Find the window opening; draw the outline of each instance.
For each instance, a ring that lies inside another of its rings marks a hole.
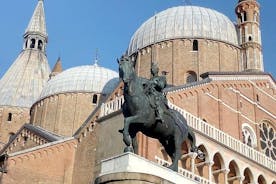
[[[194,40],[193,43],[193,51],[198,51],[198,40]]]
[[[42,50],[43,46],[43,42],[40,40],[39,39],[38,45],[38,49],[41,50]]]
[[[31,43],[30,48],[34,48],[35,46],[35,39],[31,39]]]
[[[97,104],[98,98],[99,97],[95,94],[94,96],[93,94],[93,98],[92,102],[93,104]]]
[[[247,13],[245,11],[244,16],[244,21],[247,21]]]
[[[7,121],[12,121],[12,113],[10,113],[9,112]]]

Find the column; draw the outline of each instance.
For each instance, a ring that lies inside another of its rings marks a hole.
[[[228,174],[230,171],[230,170],[226,168],[222,171],[224,174],[224,183],[227,184],[228,184]]]
[[[197,153],[193,153],[189,154],[189,155],[191,159],[191,171],[194,175],[195,171],[195,160],[197,156]]]
[[[209,178],[208,176],[209,181],[212,181],[213,175],[212,171],[212,167],[214,163],[213,161],[208,162],[210,163],[206,163],[208,164],[208,167],[209,171],[208,169]]]

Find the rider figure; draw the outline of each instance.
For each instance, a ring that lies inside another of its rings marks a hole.
[[[167,83],[166,78],[164,75],[158,76],[159,69],[157,65],[154,62],[151,67],[151,74],[152,76],[150,80],[149,81],[148,87],[148,91],[145,92],[149,94],[149,96],[150,102],[153,107],[155,110],[156,120],[160,120],[162,124],[164,121],[164,105],[163,105],[164,103],[166,108],[167,106],[167,100],[163,93],[163,89],[166,87]]]

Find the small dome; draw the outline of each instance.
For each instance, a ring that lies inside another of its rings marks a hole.
[[[54,94],[69,92],[87,92],[100,93],[107,94],[112,92],[119,82],[118,73],[109,69],[101,67],[96,64],[89,66],[82,66],[71,68],[59,74],[50,80],[48,82],[41,92],[40,99],[41,99]]]
[[[201,38],[221,41],[229,43],[234,45],[238,45],[238,41],[237,34],[234,24],[223,14],[211,9],[195,6],[180,6],[178,7],[174,7],[163,11],[152,17],[142,24],[138,30],[134,34],[131,39],[128,50],[128,53],[131,54],[135,52],[139,49],[143,48],[156,42],[160,42],[166,40],[181,38]]]

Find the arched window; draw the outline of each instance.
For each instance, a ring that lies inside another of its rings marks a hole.
[[[41,50],[42,50],[43,46],[43,42],[40,40],[39,39],[38,45],[38,49]]]
[[[246,123],[245,122],[242,126],[242,127],[243,143],[246,144],[251,147],[256,148],[257,146],[257,142],[256,135],[253,128],[248,124]]]
[[[227,169],[225,167],[224,161],[221,154],[220,153],[216,153],[213,158],[214,165],[213,163],[212,167],[212,171],[215,182],[216,183],[227,183],[223,180],[226,180],[226,178],[224,178],[224,175],[223,171]]]
[[[240,177],[239,179],[240,173],[239,168],[237,164],[233,159],[229,164],[229,171],[227,175],[228,179],[227,179],[229,184],[239,183],[239,181]]]
[[[98,98],[99,97],[95,94],[94,93],[92,103],[95,104],[97,104]]]
[[[266,184],[266,180],[265,179],[261,174],[258,178],[258,184]]]
[[[197,81],[197,74],[193,71],[188,71],[186,74],[186,83],[189,83]]]
[[[252,36],[249,36],[248,39],[250,41],[252,41]]]
[[[35,46],[35,39],[31,39],[31,43],[30,48],[34,48]]]
[[[244,12],[244,21],[247,21],[247,14],[248,13]]]
[[[242,23],[242,18],[241,14],[238,14],[238,17],[239,23]]]
[[[256,97],[256,101],[259,102],[259,95],[257,93]]]
[[[250,169],[248,168],[247,167],[244,171],[244,178],[243,182],[244,184],[249,183],[253,183],[253,175]]]
[[[8,113],[8,116],[7,121],[12,121],[12,113]]]
[[[198,40],[193,40],[193,51],[198,51]]]
[[[29,47],[28,46],[28,38],[25,43],[25,48]]]

